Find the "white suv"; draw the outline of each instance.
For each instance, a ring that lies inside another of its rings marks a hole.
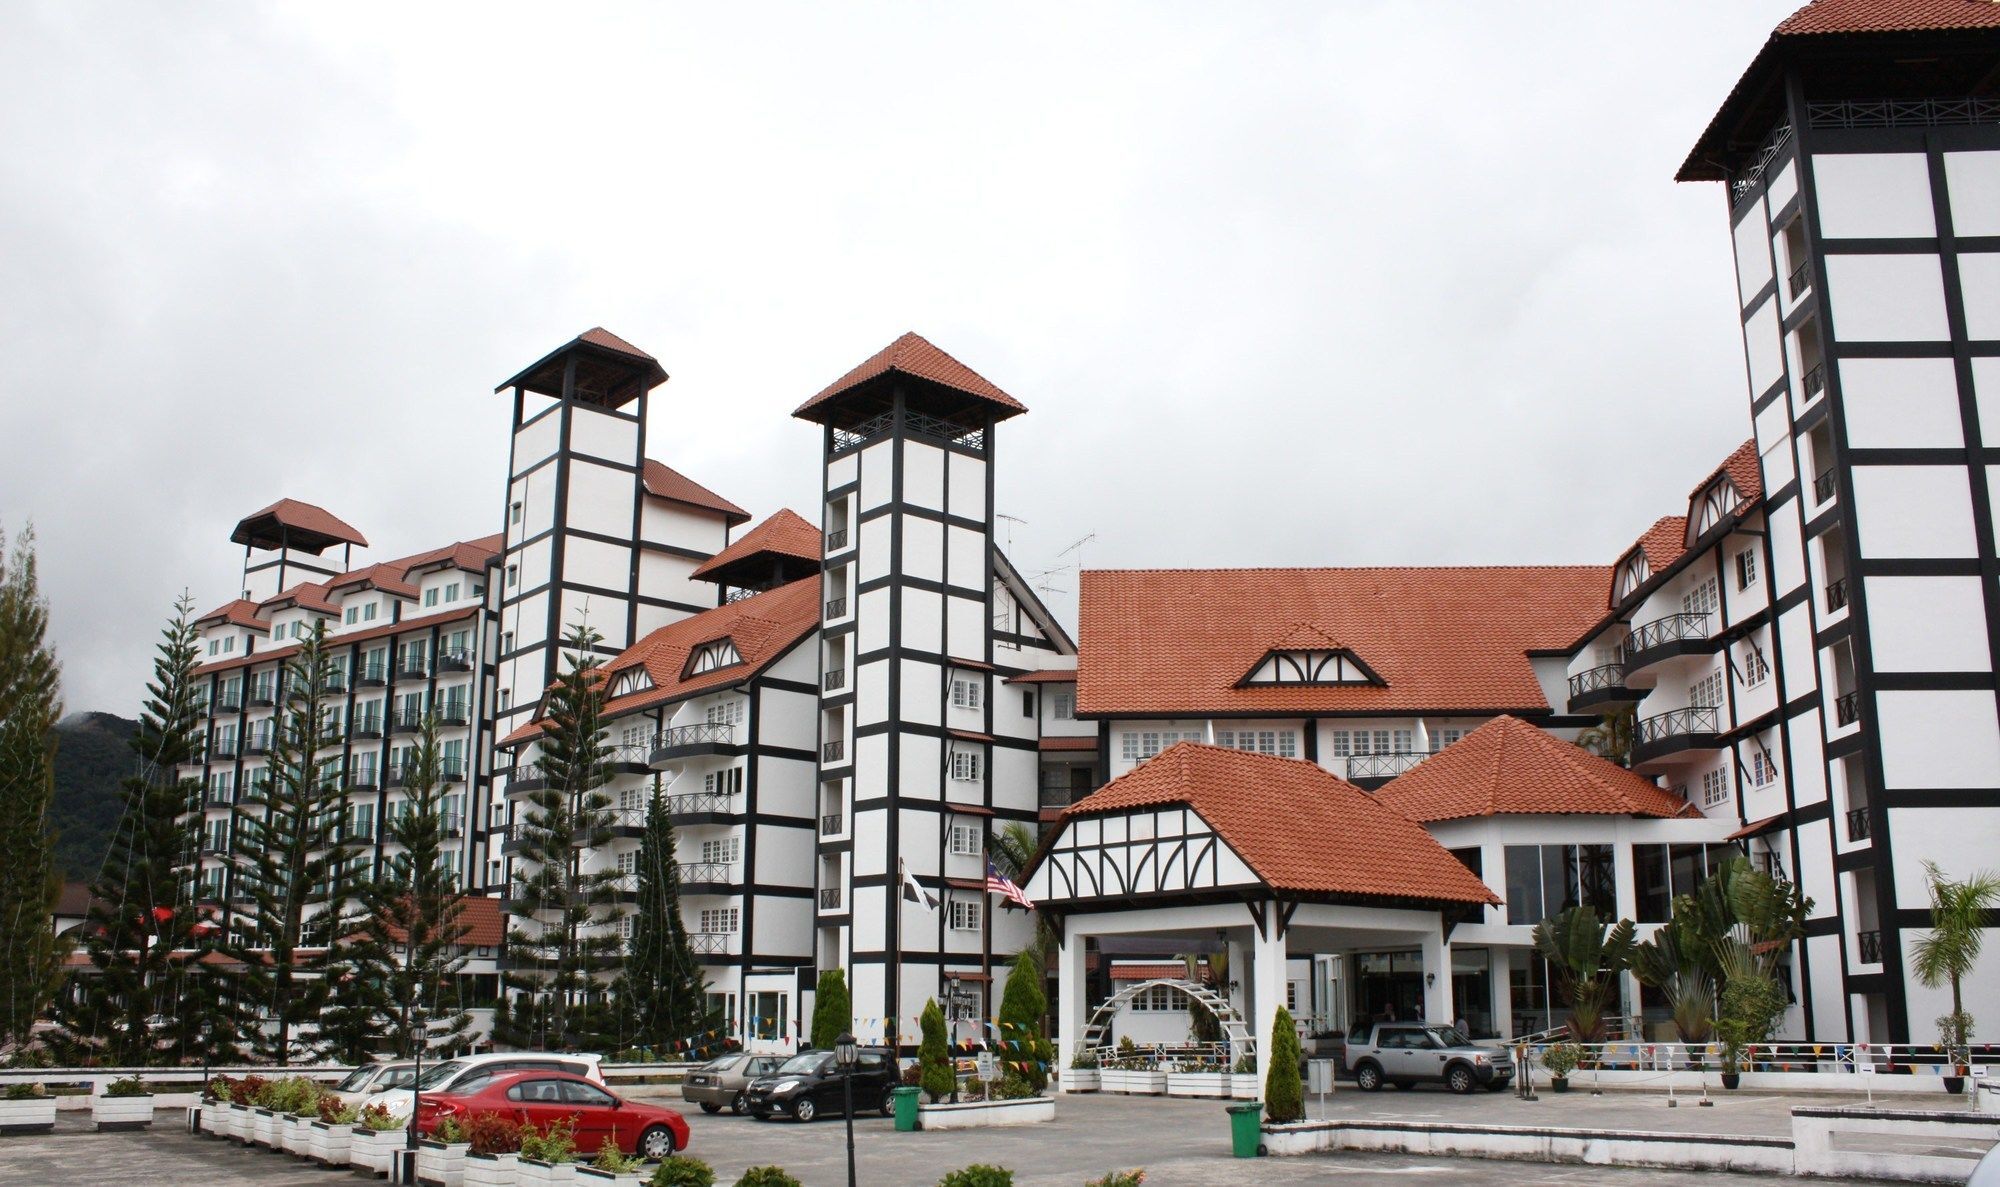
[[[415,1093],[463,1093],[476,1090],[476,1086],[499,1074],[522,1071],[559,1071],[580,1075],[599,1084],[604,1084],[601,1068],[602,1057],[596,1054],[524,1052],[496,1052],[454,1058],[426,1067],[414,1085],[374,1094],[364,1102],[363,1108],[379,1105],[399,1120],[409,1117]]]

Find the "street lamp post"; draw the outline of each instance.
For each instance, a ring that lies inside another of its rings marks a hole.
[[[855,1187],[856,1179],[853,1120],[852,1074],[857,1058],[856,1040],[851,1033],[843,1033],[836,1038],[835,1047],[836,1061],[841,1070],[843,1082],[844,1112],[846,1130],[848,1187]]]

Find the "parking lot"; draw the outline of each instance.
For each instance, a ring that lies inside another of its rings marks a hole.
[[[1224,1102],[1108,1096],[1064,1097],[1055,1122],[1006,1130],[897,1134],[890,1122],[874,1117],[856,1120],[857,1182],[874,1187],[926,1187],[949,1169],[980,1161],[1012,1168],[1021,1187],[1074,1187],[1113,1168],[1145,1167],[1149,1187],[1225,1187],[1236,1184],[1467,1182],[1514,1185],[1531,1183],[1733,1187],[1753,1180],[1736,1176],[1490,1161],[1455,1161],[1388,1155],[1350,1155],[1240,1161],[1229,1158]],[[53,1135],[0,1138],[0,1187],[142,1182],[147,1187],[220,1187],[234,1184],[293,1187],[363,1181],[359,1176],[315,1168],[287,1157],[186,1134],[178,1113],[161,1112],[153,1131],[92,1135],[82,1114],[66,1114]],[[724,1186],[751,1164],[780,1164],[812,1187],[838,1187],[846,1182],[844,1127],[836,1117],[805,1126],[689,1111],[693,1153],[713,1163]],[[1436,1094],[1438,1112],[1450,1109],[1461,1100]]]

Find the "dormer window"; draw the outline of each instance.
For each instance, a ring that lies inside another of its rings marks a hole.
[[[654,687],[649,674],[644,667],[635,667],[614,675],[609,695],[613,698],[621,697],[648,690]]]
[[[1698,539],[1723,521],[1734,509],[1739,501],[1735,488],[1726,480],[1719,480],[1701,494],[1695,512],[1691,539]]]
[[[1247,685],[1381,685],[1386,683],[1350,650],[1344,648],[1307,650],[1275,649],[1267,653],[1241,683]]]
[[[693,676],[743,662],[742,658],[732,639],[724,638],[699,646],[693,652],[688,663],[687,676]]]
[[[1635,551],[1620,565],[1614,583],[1614,602],[1621,602],[1650,580],[1650,567],[1643,551]]]

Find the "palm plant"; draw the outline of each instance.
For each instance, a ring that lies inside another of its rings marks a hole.
[[[1969,1059],[1966,1050],[1972,1035],[1972,1018],[1963,1005],[1961,981],[1973,971],[1982,948],[1987,914],[2000,905],[2000,878],[1983,870],[1960,880],[1949,879],[1935,862],[1923,862],[1931,897],[1931,931],[1912,946],[1912,968],[1919,982],[1931,990],[1949,985],[1952,999],[1952,1013],[1938,1018],[1941,1040],[1960,1075]]]
[[[1705,1043],[1711,1036],[1714,1024],[1716,979],[1708,966],[1702,940],[1686,915],[1677,914],[1674,919],[1659,929],[1652,938],[1634,948],[1632,969],[1642,983],[1661,992],[1667,999],[1677,1033],[1683,1043]]]
[[[1636,715],[1634,708],[1627,707],[1604,714],[1599,724],[1580,730],[1574,743],[1579,747],[1622,766],[1628,766],[1634,734]]]
[[[1578,905],[1541,921],[1534,930],[1537,951],[1547,960],[1570,999],[1569,1029],[1572,1037],[1580,1041],[1596,1041],[1602,1032],[1605,1004],[1614,991],[1616,976],[1630,966],[1635,948],[1633,921],[1621,920],[1614,925],[1600,919],[1592,906]]]

